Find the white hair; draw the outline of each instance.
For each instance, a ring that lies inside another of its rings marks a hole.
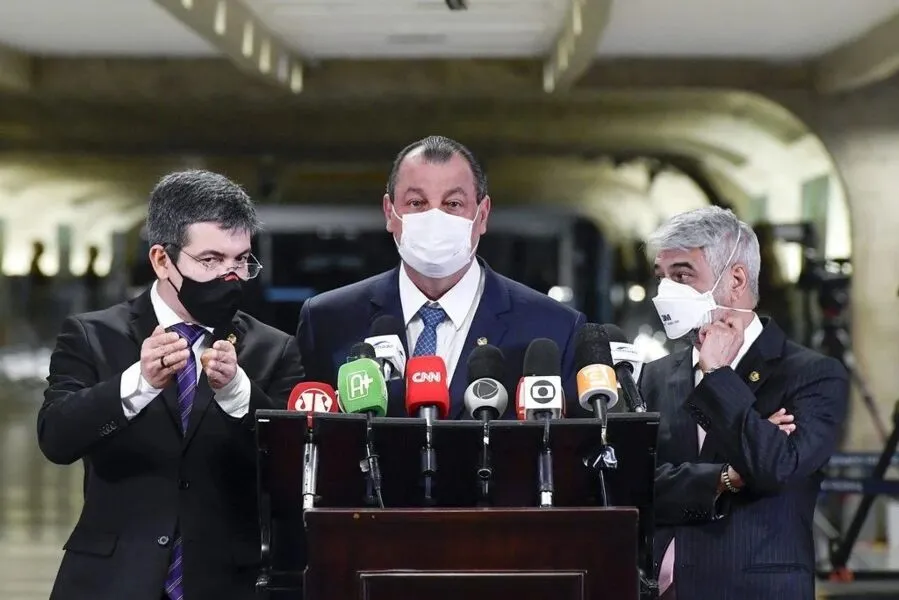
[[[655,256],[661,251],[672,250],[690,251],[697,248],[701,249],[716,279],[720,276],[728,266],[735,264],[742,264],[747,271],[748,285],[755,301],[759,301],[760,250],[757,236],[751,227],[738,219],[732,211],[715,206],[709,206],[676,215],[670,219],[649,236],[647,243],[648,250]],[[734,253],[729,265],[727,262],[732,251]],[[739,240],[736,250],[733,245]]]

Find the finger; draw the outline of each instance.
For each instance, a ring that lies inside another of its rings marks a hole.
[[[226,340],[217,340],[212,346],[213,349],[224,352],[229,352],[234,351],[234,347],[231,343]]]
[[[795,419],[794,415],[787,414],[780,417],[780,421],[783,423],[793,423]]]
[[[184,359],[169,365],[164,369],[162,371],[163,374],[175,374],[179,372],[185,368],[188,363],[188,359]]]
[[[187,342],[182,338],[178,338],[170,343],[158,347],[153,350],[156,356],[166,356],[187,349]]]

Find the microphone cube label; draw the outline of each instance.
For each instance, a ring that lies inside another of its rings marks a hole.
[[[348,379],[349,396],[348,401],[357,400],[366,397],[369,393],[369,389],[374,380],[366,371],[360,371],[349,374]]]
[[[415,383],[440,383],[443,378],[441,373],[436,371],[429,372],[421,371],[412,373],[411,377],[411,381]]]
[[[299,396],[295,410],[303,412],[331,412],[333,407],[334,401],[332,397],[321,390],[315,389],[310,389],[305,391]]]
[[[557,414],[563,407],[563,396],[560,376],[529,376],[522,379],[522,387],[523,407],[526,412],[533,411],[552,411]]]

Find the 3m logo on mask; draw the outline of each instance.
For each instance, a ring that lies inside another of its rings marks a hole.
[[[667,323],[672,321],[671,315],[667,314],[662,314],[661,313],[660,318],[663,323]]]

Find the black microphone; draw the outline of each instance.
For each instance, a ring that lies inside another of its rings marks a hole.
[[[635,367],[634,363],[635,357],[623,360],[615,360],[614,365],[618,383],[621,389],[626,405],[631,412],[646,412],[646,406],[642,398],[634,376]],[[616,324],[605,324],[602,326],[606,331],[609,342],[631,346],[622,330]],[[613,350],[613,360],[616,358]]]
[[[550,439],[550,423],[553,419],[562,417],[564,409],[564,399],[561,381],[561,357],[558,345],[554,341],[547,338],[539,338],[532,341],[526,350],[523,365],[523,376],[520,385],[520,390],[524,415],[527,420],[544,420],[544,427],[541,453],[538,462],[538,503],[540,507],[552,507],[554,493],[552,453]]]
[[[478,470],[480,493],[480,500],[483,505],[490,505],[490,480],[492,476],[492,469],[489,450],[489,420],[499,419],[506,409],[508,402],[508,392],[500,382],[504,377],[505,362],[504,355],[500,349],[491,345],[476,346],[469,356],[467,363],[469,385],[464,394],[465,407],[473,419],[482,420],[483,427],[481,464]]]

